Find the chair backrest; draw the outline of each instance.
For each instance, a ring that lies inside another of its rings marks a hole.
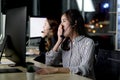
[[[120,51],[110,50],[99,49],[96,59],[95,68],[95,72],[96,80],[119,80],[119,79],[120,73],[119,75],[120,71]]]

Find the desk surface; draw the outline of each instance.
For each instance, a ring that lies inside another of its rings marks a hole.
[[[84,77],[74,74],[65,74],[61,73],[63,74],[58,73],[56,74],[42,75],[40,75],[36,74],[35,76],[35,80],[91,80],[91,79]],[[22,67],[18,67],[20,66],[16,67],[17,68],[23,71],[22,73],[1,73],[0,76],[0,80],[27,80],[26,77],[26,69]],[[35,63],[35,66],[44,67],[49,67],[51,66],[47,66],[41,63],[34,61],[33,58],[29,57],[31,58],[27,58],[26,61],[33,62]],[[13,68],[11,67],[10,67],[6,64],[2,64],[1,63],[0,68]]]

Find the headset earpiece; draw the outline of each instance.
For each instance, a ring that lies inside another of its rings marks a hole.
[[[73,27],[77,25],[77,21],[76,20],[72,22],[71,23],[72,28]]]

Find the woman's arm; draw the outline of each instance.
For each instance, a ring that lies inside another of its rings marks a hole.
[[[46,60],[45,64],[48,65],[59,65],[60,61],[61,63],[61,58],[62,56],[60,51],[56,52],[56,51],[51,50],[45,54],[46,56]]]
[[[93,66],[94,54],[94,48],[95,50],[94,41],[92,40],[86,40],[85,43],[87,43],[83,46],[85,47],[84,52],[82,56],[82,60],[81,65],[82,74],[84,75],[88,74],[91,69],[92,71]]]
[[[63,41],[64,39],[60,36],[64,34],[62,34],[63,32],[63,27],[60,23],[58,30],[58,34],[57,32],[58,36],[58,39],[54,47],[53,46],[53,51],[58,51],[58,49],[60,45]]]
[[[62,40],[58,40],[52,50],[56,52],[57,52],[59,47],[62,42]]]
[[[70,73],[70,72],[69,68],[62,68],[57,67],[53,68],[43,68],[36,71],[37,74],[44,74],[42,75],[47,74],[60,73]]]
[[[79,63],[81,64],[73,67],[70,67],[70,71],[73,73],[77,73],[80,72],[82,76],[83,74],[84,76],[89,74],[89,70],[90,72],[93,68],[94,52],[94,43],[91,39],[87,39],[85,38],[82,43],[83,43],[81,50],[82,51],[78,51],[81,52],[81,61],[83,61]]]
[[[60,25],[58,29],[58,39],[56,43],[52,49],[48,52],[46,54],[46,64],[49,65],[56,65],[54,63],[59,61],[61,59],[58,57],[61,57],[60,54],[61,56],[60,52],[61,54],[60,47],[60,46],[63,40],[64,39],[59,36],[62,35],[62,26]],[[59,60],[57,59],[55,58],[59,58]],[[59,64],[59,63],[58,62],[58,64]]]

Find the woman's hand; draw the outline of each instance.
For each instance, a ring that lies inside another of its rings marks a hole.
[[[60,23],[58,30],[58,40],[59,40],[63,39],[61,37],[62,34],[64,37],[64,30],[62,25]]]
[[[54,51],[58,51],[58,49],[60,45],[64,39],[64,38],[61,37],[62,34],[64,37],[63,31],[64,33],[63,26],[60,24],[58,28],[58,34],[57,32],[58,36],[58,39],[55,45],[52,50]]]
[[[45,74],[57,73],[58,69],[59,68],[43,68],[38,70],[35,72],[38,74],[46,75]]]

